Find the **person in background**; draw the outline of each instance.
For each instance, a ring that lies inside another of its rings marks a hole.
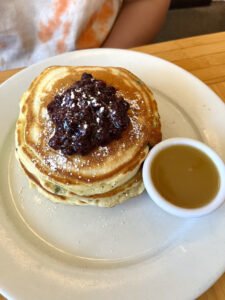
[[[128,48],[150,43],[158,33],[165,20],[168,8],[170,4],[170,0],[31,0],[8,0],[0,2],[0,9],[1,13],[0,24],[0,70],[26,66],[51,56],[78,49],[96,48],[100,47],[123,48]]]

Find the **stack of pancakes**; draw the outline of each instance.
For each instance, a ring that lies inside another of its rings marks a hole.
[[[144,190],[141,173],[141,166],[150,149],[161,140],[161,128],[157,105],[149,88],[137,77],[125,69],[113,67],[92,67],[54,66],[46,69],[33,81],[30,87],[24,94],[20,103],[20,112],[16,127],[16,156],[22,168],[32,184],[44,195],[49,199],[55,202],[82,205],[95,205],[107,207],[111,207],[139,194]],[[130,124],[119,139],[111,141],[108,145],[95,148],[88,155],[65,155],[59,150],[52,149],[49,145],[49,141],[54,133],[54,125],[48,115],[47,106],[54,98],[58,94],[72,86],[75,82],[79,80],[84,72],[89,73],[95,78],[103,81],[108,85],[115,87],[118,95],[122,96],[130,105],[128,112]]]

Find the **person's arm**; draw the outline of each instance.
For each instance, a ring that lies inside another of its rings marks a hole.
[[[124,2],[119,15],[110,33],[107,38],[103,44],[103,47],[129,48],[146,44],[151,42],[160,30],[164,22],[170,4],[170,0],[124,0]]]

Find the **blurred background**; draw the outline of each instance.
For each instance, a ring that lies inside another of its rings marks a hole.
[[[225,0],[172,0],[171,5],[166,22],[162,30],[154,42],[159,42],[192,36],[216,32],[223,31],[225,30]]]

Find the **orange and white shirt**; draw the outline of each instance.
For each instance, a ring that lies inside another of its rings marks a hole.
[[[51,56],[77,49],[92,48],[99,47],[103,42],[112,28],[121,6],[123,0],[8,0],[4,1],[0,1],[0,70],[26,66]]]

